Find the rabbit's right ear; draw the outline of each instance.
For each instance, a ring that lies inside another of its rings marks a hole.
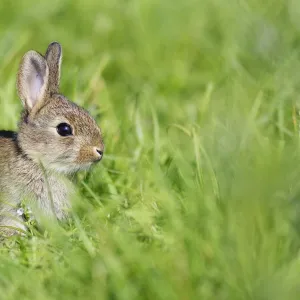
[[[60,73],[62,58],[62,49],[61,45],[57,42],[52,42],[48,47],[45,56],[49,69],[49,86],[48,86],[50,93],[59,93]]]
[[[44,104],[45,98],[47,92],[48,84],[49,71],[47,63],[43,56],[35,51],[28,51],[24,56],[21,62],[19,69],[17,80],[17,88],[19,97],[22,101],[25,108],[30,113],[33,109],[36,111]]]

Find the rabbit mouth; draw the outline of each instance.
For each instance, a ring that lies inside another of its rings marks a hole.
[[[93,161],[93,163],[96,163],[101,161],[103,157],[104,156],[102,156],[95,158]]]

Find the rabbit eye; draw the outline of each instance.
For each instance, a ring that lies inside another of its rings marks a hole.
[[[57,126],[57,131],[60,136],[68,136],[72,135],[72,129],[70,125],[66,123],[62,123]]]

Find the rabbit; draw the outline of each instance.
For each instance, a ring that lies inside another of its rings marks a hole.
[[[62,46],[57,42],[53,42],[48,47],[44,56],[35,51],[29,51],[22,57],[17,76],[17,89],[18,95],[23,105],[23,109],[18,127],[18,132],[0,131],[0,237],[7,237],[27,230],[23,220],[18,211],[18,207],[24,198],[34,202],[45,215],[52,216],[59,220],[63,220],[67,218],[70,207],[70,196],[72,192],[72,184],[69,179],[69,175],[88,168],[95,163],[100,161],[103,157],[104,145],[101,131],[96,122],[87,111],[69,100],[59,92],[60,74],[62,55]]]

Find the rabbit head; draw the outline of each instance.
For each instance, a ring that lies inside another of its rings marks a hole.
[[[18,144],[22,152],[30,159],[38,163],[42,163],[46,170],[54,171],[64,173],[72,173],[89,167],[95,162],[100,161],[103,155],[104,146],[100,129],[93,118],[82,108],[71,102],[59,92],[60,70],[62,55],[61,45],[55,42],[49,45],[45,56],[42,55],[35,51],[30,51],[25,54],[20,64],[17,80],[17,88],[19,97],[23,104],[24,108],[19,126],[19,130],[17,138]]]

